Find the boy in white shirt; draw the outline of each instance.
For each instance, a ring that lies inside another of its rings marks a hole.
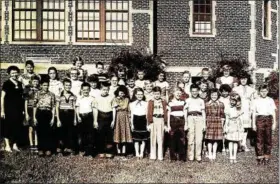
[[[80,94],[82,82],[78,80],[79,72],[79,70],[75,68],[71,68],[70,71],[70,77],[72,85],[71,91],[76,97],[80,96]]]
[[[259,89],[260,97],[254,100],[253,101],[252,110],[253,108],[253,130],[257,132],[257,153],[258,165],[262,164],[266,165],[270,162],[269,161],[271,155],[272,143],[272,130],[274,131],[276,128],[276,115],[275,110],[277,109],[275,104],[272,98],[268,97],[267,98],[268,91],[268,87],[267,85],[263,85],[259,87]]]

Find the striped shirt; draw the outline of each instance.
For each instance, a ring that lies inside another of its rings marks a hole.
[[[184,115],[184,110],[186,102],[182,100],[173,100],[169,102],[168,105],[170,107],[171,111],[170,110],[170,115],[179,117],[183,117]]]
[[[75,109],[76,101],[77,100],[75,95],[74,95],[71,91],[69,96],[68,99],[65,95],[65,91],[62,91],[61,94],[57,100],[58,100],[59,105],[59,109],[64,110],[73,110]]]

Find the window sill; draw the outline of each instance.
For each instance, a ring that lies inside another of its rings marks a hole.
[[[214,37],[217,36],[213,33],[214,34],[196,34],[192,33],[191,35],[190,33],[190,37],[211,37],[209,38]]]
[[[272,39],[271,35],[270,37],[264,37],[263,35],[263,40],[266,40],[271,41]]]

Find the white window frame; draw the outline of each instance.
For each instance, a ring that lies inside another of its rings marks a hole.
[[[190,0],[189,3],[190,14],[189,15],[189,33],[190,37],[215,37],[216,35],[217,30],[216,29],[216,23],[215,25],[216,19],[216,14],[215,10],[216,6],[216,0],[212,0],[212,21],[211,19],[212,30],[211,34],[206,34],[194,33],[193,30],[193,15],[194,11],[193,6],[194,5],[193,0]]]
[[[265,9],[264,4],[265,6],[264,2],[266,1],[263,0],[262,3],[262,36],[264,40],[272,40],[272,31],[271,29],[272,25],[272,21],[271,17],[272,19],[271,12],[272,11],[271,4],[271,0],[268,1],[268,11],[267,20],[268,18],[267,25],[267,37],[264,33],[264,23],[265,25],[264,17]]]

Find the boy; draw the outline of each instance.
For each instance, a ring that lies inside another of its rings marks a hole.
[[[111,128],[111,124],[113,120],[113,111],[112,104],[114,97],[115,96],[109,95],[109,84],[107,83],[102,83],[101,86],[101,94],[98,99],[97,97],[95,100],[94,119],[94,127],[97,128],[98,136],[98,146],[99,158],[104,158],[104,157],[108,158],[112,158],[113,157],[112,153],[113,143],[113,132]]]
[[[93,126],[94,120],[94,116],[93,112],[94,108],[94,98],[89,95],[90,91],[90,84],[86,82],[84,82],[81,87],[81,91],[82,95],[81,96],[77,98],[76,105],[76,113],[78,122],[77,127],[79,143],[79,148],[78,148],[80,156],[88,155],[91,153],[90,150],[86,149],[86,146],[91,145],[93,146],[94,131]]]
[[[95,98],[99,97],[100,96],[100,92],[98,78],[93,74],[94,75],[90,75],[88,78],[88,82],[91,86],[90,95],[91,96]]]
[[[276,112],[275,114],[276,107],[274,102],[273,99],[267,96],[268,92],[268,87],[267,85],[263,85],[259,87],[259,89],[260,97],[254,100],[253,101],[252,110],[253,108],[253,130],[257,132],[257,153],[258,165],[263,164],[268,165],[271,154],[272,144],[272,130],[274,131],[276,128]]]
[[[199,93],[199,97],[206,103],[209,101],[209,97],[208,93],[209,89],[208,84],[206,80],[202,80],[199,82],[198,83],[200,89]]]
[[[145,100],[148,102],[148,101],[153,99],[153,93],[152,88],[153,90],[153,84],[151,80],[146,80],[144,84],[145,84],[144,91]]]
[[[182,81],[184,84],[184,90],[186,94],[190,95],[190,91],[191,79],[191,74],[190,72],[186,70],[186,71],[183,72],[182,77]]]
[[[127,80],[127,86],[126,86],[128,90],[130,101],[132,99],[133,93],[135,88],[137,88],[135,84],[135,82],[134,78],[130,78],[128,79]]]
[[[35,96],[35,100],[36,104],[34,108],[34,125],[37,126],[38,140],[39,157],[40,155],[41,157],[44,153],[47,157],[51,155],[51,151],[53,147],[52,132],[52,128],[54,124],[55,110],[55,95],[48,90],[49,88],[49,79],[47,78],[41,80],[41,91],[38,91]]]
[[[202,79],[200,80],[205,80],[207,82],[208,86],[209,89],[213,89],[214,88],[214,84],[211,80],[210,82],[209,75],[209,71],[210,73],[209,68],[203,68],[201,72],[202,76]]]
[[[58,127],[62,127],[62,137],[64,148],[64,152],[68,153],[72,153],[74,149],[74,126],[76,126],[76,118],[75,111],[76,97],[71,91],[71,80],[70,80],[66,78],[63,81],[64,90],[62,91],[60,96],[57,99],[57,106],[56,110],[57,114],[57,125]]]
[[[148,107],[147,118],[148,124],[149,124],[147,129],[150,131],[150,159],[155,160],[156,158],[161,161],[163,160],[163,150],[164,132],[165,128],[166,130],[167,122],[167,103],[165,100],[161,99],[161,88],[157,86],[153,88],[153,93],[154,99],[150,100],[148,103]],[[156,155],[156,151],[157,149],[157,153]]]
[[[118,77],[116,76],[112,76],[111,79],[111,84],[109,88],[109,95],[113,97],[115,96],[114,93],[117,89],[119,85],[118,84]]]
[[[98,77],[98,81],[100,82],[104,82],[108,81],[108,77],[104,72],[104,64],[101,62],[97,62],[96,65],[97,74],[95,75]]]
[[[137,78],[138,78],[135,82],[136,87],[140,87],[140,88],[144,89],[145,83],[144,85],[145,81],[144,79],[145,75],[145,72],[142,70],[138,70],[137,73]]]
[[[70,77],[72,85],[71,91],[76,97],[80,96],[80,94],[82,82],[78,80],[79,72],[77,68],[71,68],[70,71]]]
[[[200,164],[201,160],[201,152],[202,148],[203,132],[204,132],[206,127],[205,106],[204,102],[198,95],[199,91],[199,87],[197,85],[193,84],[190,87],[191,93],[191,97],[186,100],[186,107],[185,105],[186,110],[187,120],[186,120],[184,129],[189,131],[188,132],[188,159],[192,162],[195,158]]]
[[[25,120],[27,125],[29,126],[28,135],[30,146],[30,150],[35,152],[39,152],[38,151],[37,144],[38,146],[37,134],[35,124],[34,126],[33,111],[34,105],[35,95],[39,90],[39,85],[40,79],[38,76],[34,75],[31,78],[31,85],[27,85],[25,89]]]

